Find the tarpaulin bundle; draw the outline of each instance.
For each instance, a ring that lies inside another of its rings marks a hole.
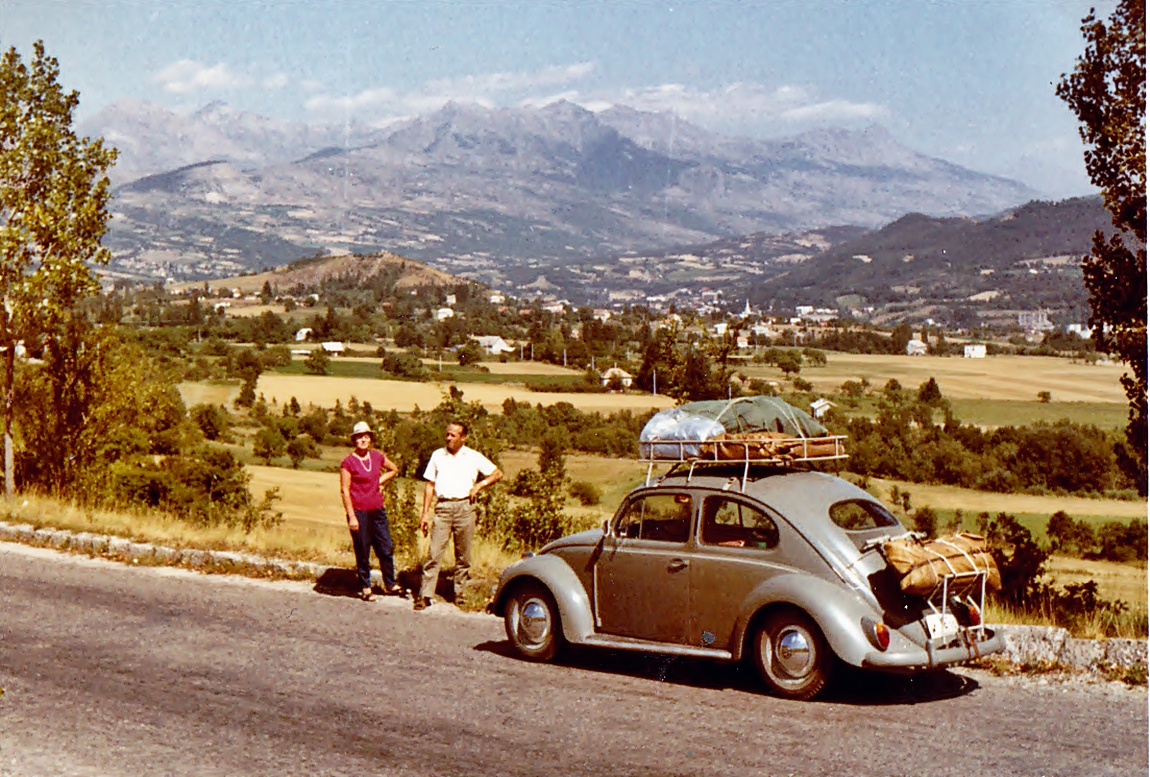
[[[750,440],[758,433],[765,440],[800,439],[825,436],[828,432],[824,426],[808,414],[776,397],[757,396],[730,399],[693,402],[656,413],[645,426],[640,435],[640,456],[677,460],[714,454],[713,446],[703,447],[697,444],[714,440]],[[657,445],[660,440],[674,444]]]

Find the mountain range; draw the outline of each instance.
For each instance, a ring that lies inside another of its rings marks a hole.
[[[106,241],[115,256],[109,275],[144,278],[204,279],[275,266],[321,251],[334,253],[391,251],[508,290],[539,283],[579,265],[763,234],[780,253],[809,255],[836,243],[825,231],[830,227],[877,228],[913,211],[932,217],[986,216],[1031,199],[1036,193],[1016,181],[979,173],[907,149],[878,125],[864,130],[819,130],[784,139],[757,140],[716,135],[668,114],[646,113],[618,106],[595,113],[565,101],[546,106],[492,109],[458,104],[384,128],[295,124],[254,116],[217,102],[186,116],[146,104],[115,103],[82,124],[83,133],[102,136],[122,152],[112,177],[115,185],[114,215]]]

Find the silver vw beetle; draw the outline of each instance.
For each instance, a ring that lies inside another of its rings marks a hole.
[[[504,617],[507,636],[518,653],[529,660],[550,661],[566,643],[753,663],[770,691],[786,698],[807,699],[823,690],[835,662],[886,671],[911,672],[965,662],[1003,649],[1002,637],[981,623],[981,591],[969,585],[955,585],[924,598],[904,594],[880,550],[882,541],[907,534],[897,519],[873,496],[839,477],[811,471],[769,470],[747,473],[742,467],[675,473],[631,492],[605,527],[560,538],[505,569],[489,610]]]

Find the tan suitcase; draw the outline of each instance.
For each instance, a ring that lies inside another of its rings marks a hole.
[[[998,591],[1001,587],[1000,574],[984,538],[980,535],[969,533],[959,533],[924,542],[914,537],[901,538],[883,543],[882,550],[889,563],[900,576],[900,589],[912,595],[929,596],[940,588],[944,576],[955,576],[947,586],[957,594],[966,593],[977,580],[976,572],[986,572],[986,591]]]

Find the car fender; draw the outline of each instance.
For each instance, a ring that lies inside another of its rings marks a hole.
[[[803,611],[815,621],[833,652],[843,661],[854,666],[861,666],[865,655],[875,650],[862,629],[861,620],[865,617],[878,621],[882,621],[882,615],[855,592],[845,588],[841,585],[808,575],[786,574],[765,581],[754,589],[744,601],[736,628],[732,653],[735,659],[741,658],[748,630],[759,612],[772,605],[783,604],[791,605]]]
[[[490,609],[494,614],[502,616],[507,594],[516,582],[525,579],[533,579],[543,585],[551,594],[558,608],[565,639],[571,643],[581,643],[594,632],[594,617],[588,594],[577,575],[565,561],[557,556],[544,553],[526,558],[516,562],[504,570]]]

